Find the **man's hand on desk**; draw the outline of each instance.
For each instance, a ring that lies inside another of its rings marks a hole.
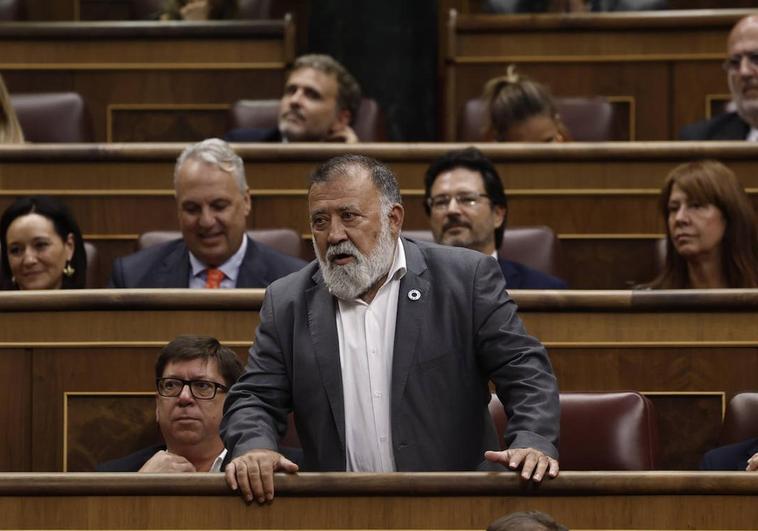
[[[489,451],[485,452],[485,458],[491,461],[499,463],[513,470],[521,469],[521,477],[526,480],[533,480],[539,483],[545,476],[546,471],[550,479],[557,477],[559,473],[559,465],[558,460],[552,458],[540,451],[532,448],[516,448],[503,451]]]
[[[748,459],[747,464],[746,471],[754,471],[758,470],[758,453],[756,453]]]
[[[273,500],[274,494],[273,473],[281,471],[291,473],[298,472],[298,466],[277,452],[272,450],[260,449],[251,451],[234,459],[226,466],[225,475],[227,483],[232,490],[238,490],[247,503],[255,500],[259,503]]]

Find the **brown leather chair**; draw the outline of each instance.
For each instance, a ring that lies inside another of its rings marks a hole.
[[[719,441],[720,445],[725,445],[740,442],[752,438],[758,437],[758,393],[748,392],[735,395],[730,401],[727,407],[724,420],[721,431]]]
[[[231,108],[228,115],[228,129],[245,128],[273,128],[277,126],[280,100],[238,100]],[[380,142],[386,140],[386,133],[383,115],[376,100],[368,98],[362,98],[353,126],[355,133],[362,142]]]
[[[506,259],[519,262],[529,267],[550,275],[560,275],[557,271],[557,258],[559,247],[559,242],[552,229],[546,226],[536,226],[534,227],[520,227],[506,228],[501,246],[499,250],[499,255]],[[433,241],[431,230],[412,230],[403,232],[403,236],[422,241]]]
[[[573,141],[608,141],[613,139],[613,126],[614,112],[613,107],[605,98],[599,97],[582,98],[578,97],[569,98],[554,98],[557,110]],[[489,121],[486,102],[480,98],[469,99],[465,104],[458,123],[457,140],[463,142],[478,142],[490,140],[487,135],[487,129]]]
[[[53,93],[11,94],[11,103],[17,115],[26,140],[30,142],[45,143],[91,142],[94,141],[92,121],[83,99],[78,93],[72,92]]]
[[[560,425],[559,461],[561,470],[654,470],[659,457],[659,452],[656,417],[653,405],[648,399],[636,392],[619,392],[615,393],[560,393],[561,414]],[[503,450],[505,446],[503,436],[507,423],[503,405],[493,392],[489,407]]]
[[[254,240],[269,246],[282,253],[295,257],[301,258],[301,237],[297,232],[291,229],[281,228],[276,229],[259,229],[247,231],[247,234]],[[138,240],[137,246],[139,250],[170,241],[181,237],[180,231],[151,231],[142,234]]]

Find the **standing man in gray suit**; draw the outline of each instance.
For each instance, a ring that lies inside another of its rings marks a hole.
[[[221,435],[234,458],[226,469],[226,481],[247,500],[262,502],[273,499],[273,472],[294,472],[299,468],[276,451],[287,424],[287,414],[292,410],[304,455],[303,469],[317,471],[455,471],[520,468],[523,479],[558,476],[557,445],[559,425],[558,388],[544,347],[524,331],[496,260],[477,251],[417,242],[399,237],[404,214],[396,178],[388,168],[370,158],[347,154],[328,161],[312,174],[307,201],[317,261],[268,287],[247,369],[227,397]],[[505,437],[509,449],[502,452],[488,409],[490,379],[494,383],[509,420]]]

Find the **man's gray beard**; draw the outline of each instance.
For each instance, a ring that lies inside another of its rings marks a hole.
[[[332,295],[344,300],[353,300],[365,293],[379,280],[388,273],[394,258],[394,248],[395,242],[390,231],[389,222],[384,221],[374,250],[367,255],[362,254],[352,242],[348,240],[327,248],[326,259],[321,256],[314,240],[314,247],[326,286]],[[354,261],[345,265],[335,265],[329,258],[339,254],[350,254],[354,256]]]

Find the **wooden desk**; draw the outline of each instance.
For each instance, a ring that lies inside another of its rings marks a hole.
[[[0,69],[11,92],[36,92],[77,91],[83,96],[91,112],[97,141],[187,141],[222,135],[226,129],[226,113],[231,103],[244,98],[279,98],[284,82],[284,69],[294,60],[294,29],[289,17],[276,21],[215,21],[211,23],[127,22],[90,22],[0,23],[0,45],[4,51]]]
[[[736,172],[758,206],[758,146],[743,142],[667,143],[570,144],[559,146],[541,146],[510,144],[480,144],[481,149],[498,166],[509,197],[509,226],[548,225],[557,233],[561,243],[560,263],[563,276],[574,289],[619,289],[652,279],[655,274],[654,248],[664,229],[657,203],[660,187],[667,172],[684,161],[707,157],[722,160]],[[114,258],[134,251],[137,236],[144,231],[177,228],[172,182],[173,165],[184,144],[96,144],[71,146],[0,146],[0,209],[4,209],[16,196],[31,193],[46,193],[61,197],[71,206],[87,238],[97,245],[100,252],[100,284],[104,286]],[[250,228],[291,227],[308,237],[306,182],[310,172],[327,158],[346,152],[367,154],[389,164],[397,176],[405,201],[407,229],[426,229],[429,222],[423,210],[423,175],[430,162],[452,148],[464,147],[457,144],[376,144],[345,146],[310,144],[276,145],[266,144],[240,144],[235,146],[245,162],[254,205],[249,222]]]
[[[248,506],[227,488],[221,475],[57,474],[0,474],[0,529],[293,529],[324,530],[391,529],[482,530],[494,519],[514,511],[542,510],[572,529],[754,529],[758,516],[758,482],[748,473],[565,473],[535,489],[522,484],[514,473],[407,474],[370,474],[348,473],[281,475],[275,478],[276,499],[270,504]]]
[[[755,326],[758,309],[758,290],[713,291],[677,292],[512,292],[529,333],[541,339],[548,349],[562,391],[598,391],[641,390],[653,399],[658,411],[660,436],[664,453],[663,467],[677,469],[695,468],[703,450],[715,446],[725,400],[742,391],[755,390],[755,377],[758,366],[758,330]],[[6,434],[5,444],[0,447],[0,471],[60,471],[63,459],[63,405],[65,392],[152,392],[153,368],[159,348],[177,335],[190,333],[212,335],[234,348],[243,360],[252,340],[264,291],[260,290],[201,292],[190,290],[85,290],[77,292],[0,293],[0,425],[16,427]]]
[[[445,124],[445,140],[455,140],[458,116],[466,101],[480,96],[487,80],[505,73],[507,65],[517,63],[521,71],[548,85],[556,96],[606,96],[629,113],[630,138],[634,140],[659,140],[676,139],[680,127],[706,117],[713,104],[729,100],[726,76],[719,66],[725,57],[727,36],[735,21],[754,10],[748,9],[725,10],[661,11],[641,13],[544,14],[527,17],[510,15],[450,15],[444,52],[445,62],[444,114],[439,122]]]

